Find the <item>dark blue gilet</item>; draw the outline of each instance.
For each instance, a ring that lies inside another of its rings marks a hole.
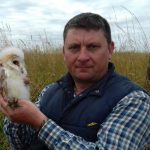
[[[68,74],[65,76],[55,84],[49,87],[45,93],[42,98],[41,105],[41,111],[49,118],[56,122],[59,126],[68,131],[74,134],[82,137],[88,141],[95,142],[97,139],[97,133],[101,125],[106,118],[112,111],[112,110],[120,100],[131,92],[137,90],[144,90],[126,78],[114,72],[114,66],[111,64],[109,64],[109,70],[106,76],[94,85],[82,93],[78,96],[74,97],[73,91],[74,83],[70,75]],[[43,146],[42,150],[47,148],[39,142],[40,143],[36,142],[31,144],[34,150],[36,146],[37,147]]]

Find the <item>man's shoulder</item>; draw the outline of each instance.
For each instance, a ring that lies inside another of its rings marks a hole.
[[[112,77],[112,81],[111,79],[112,84],[116,84],[115,85],[120,87],[118,88],[129,89],[134,90],[138,90],[145,91],[142,87],[133,81],[129,79],[129,78],[117,73],[114,73]]]
[[[58,98],[61,94],[62,93],[61,90],[60,86],[56,83],[58,82],[54,83],[48,85],[44,88],[39,96],[38,100],[40,103],[40,108],[42,106],[46,106],[48,103],[53,101]]]
[[[46,94],[47,93],[53,93],[53,95],[55,91],[56,92],[58,88],[60,88],[57,83],[58,82],[53,82],[55,83],[52,83],[46,86],[45,87],[42,91],[40,95],[42,95],[42,96]]]
[[[108,94],[112,96],[113,97],[118,97],[120,99],[132,92],[135,91],[142,91],[146,93],[147,93],[145,89],[140,86],[126,77],[121,75],[117,73],[114,73],[109,79],[107,82],[106,86],[105,87],[105,94]]]

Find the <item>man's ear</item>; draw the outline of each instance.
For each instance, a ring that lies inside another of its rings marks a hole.
[[[65,55],[64,45],[62,49],[63,50],[63,54],[64,62],[66,60]]]
[[[109,44],[108,51],[109,49],[109,60],[111,60],[113,52],[114,52],[115,45],[113,41]]]

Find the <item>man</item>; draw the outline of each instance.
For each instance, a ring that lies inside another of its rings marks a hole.
[[[64,31],[64,45],[63,50],[64,60],[68,69],[68,73],[54,84],[48,86],[44,89],[39,97],[37,104],[38,108],[30,102],[20,99],[19,104],[23,107],[13,110],[7,106],[7,101],[2,98],[0,100],[1,112],[6,115],[9,119],[6,119],[4,125],[4,130],[13,149],[36,149],[77,150],[92,150],[96,149],[103,150],[109,149],[132,150],[143,150],[150,142],[150,98],[146,92],[140,87],[136,85],[126,78],[114,72],[114,65],[110,62],[114,48],[114,44],[112,41],[110,28],[108,22],[102,17],[97,14],[89,13],[82,13],[72,18],[66,25]]]

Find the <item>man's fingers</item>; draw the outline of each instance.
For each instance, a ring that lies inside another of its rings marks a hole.
[[[3,98],[5,102],[8,102],[8,99],[5,97]]]
[[[0,94],[0,105],[4,105],[3,106],[7,105],[7,101],[5,97],[4,99]]]
[[[2,95],[0,93],[0,99],[3,99]]]
[[[7,116],[8,114],[8,109],[7,111],[8,108],[7,103],[5,104],[0,104],[0,112],[1,112],[5,115]]]
[[[6,98],[4,99],[0,94],[0,112],[1,112],[6,115],[9,113],[7,113],[8,111],[8,106]]]
[[[7,102],[8,101],[6,97],[3,97],[0,93],[0,99],[1,99]]]

